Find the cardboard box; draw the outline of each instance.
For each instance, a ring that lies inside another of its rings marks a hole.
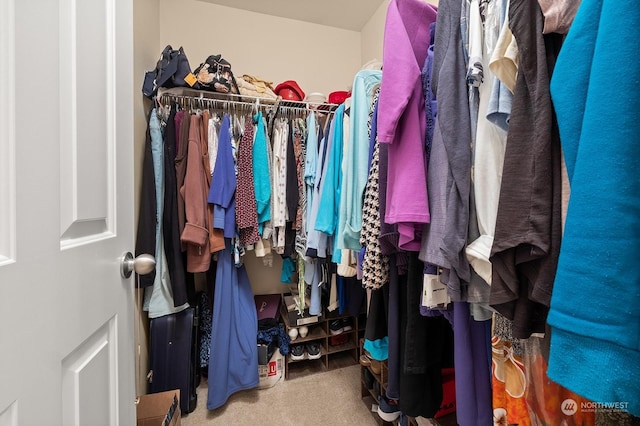
[[[271,388],[284,379],[284,356],[279,353],[281,352],[277,349],[273,354],[267,365],[258,365],[259,381],[258,389],[262,389]]]
[[[180,393],[180,389],[175,390],[144,395],[138,397],[137,408],[137,426],[181,426]]]

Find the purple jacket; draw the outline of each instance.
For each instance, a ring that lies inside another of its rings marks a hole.
[[[378,142],[389,144],[388,154],[389,158],[386,212],[384,216],[387,223],[397,223],[400,235],[399,246],[404,249],[418,251],[420,247],[422,224],[429,223],[430,219],[427,195],[427,176],[425,148],[424,144],[426,123],[424,99],[421,81],[421,70],[426,58],[430,40],[430,24],[436,20],[436,7],[419,0],[392,0],[388,8],[385,27],[383,55],[383,72],[379,100],[378,123]]]

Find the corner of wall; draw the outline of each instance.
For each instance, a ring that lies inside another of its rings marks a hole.
[[[141,93],[141,89],[145,71],[155,66],[159,52],[158,48],[160,35],[159,19],[159,0],[134,0],[133,6],[134,44],[133,48],[134,62],[132,71],[133,101],[132,110],[134,122],[134,134],[133,138],[134,150],[134,177],[135,193],[134,217],[138,218],[142,170],[146,129],[146,112],[149,106],[148,102]],[[136,346],[139,350],[138,371],[136,371],[136,391],[141,394],[146,394],[147,390],[146,372],[148,371],[148,350],[147,346],[148,336],[148,321],[140,303],[135,306],[136,336]],[[142,300],[143,290],[136,290],[137,302]]]
[[[361,31],[361,63],[364,64],[374,59],[382,61],[382,50],[384,30],[386,17],[386,13],[390,0],[385,0],[367,23],[363,27]]]

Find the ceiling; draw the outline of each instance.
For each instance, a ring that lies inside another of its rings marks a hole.
[[[385,0],[273,0],[266,1],[261,0],[200,0],[210,3],[281,17],[356,31],[360,31]]]

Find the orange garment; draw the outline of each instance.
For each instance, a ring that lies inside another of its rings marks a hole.
[[[540,338],[532,337],[523,341],[524,349],[523,357],[515,354],[511,343],[494,336],[492,340],[492,369],[494,425],[505,426],[510,425],[527,426],[531,425],[540,426],[591,426],[595,425],[595,412],[582,408],[589,401],[581,397],[552,381],[546,375],[547,364],[541,350]]]

